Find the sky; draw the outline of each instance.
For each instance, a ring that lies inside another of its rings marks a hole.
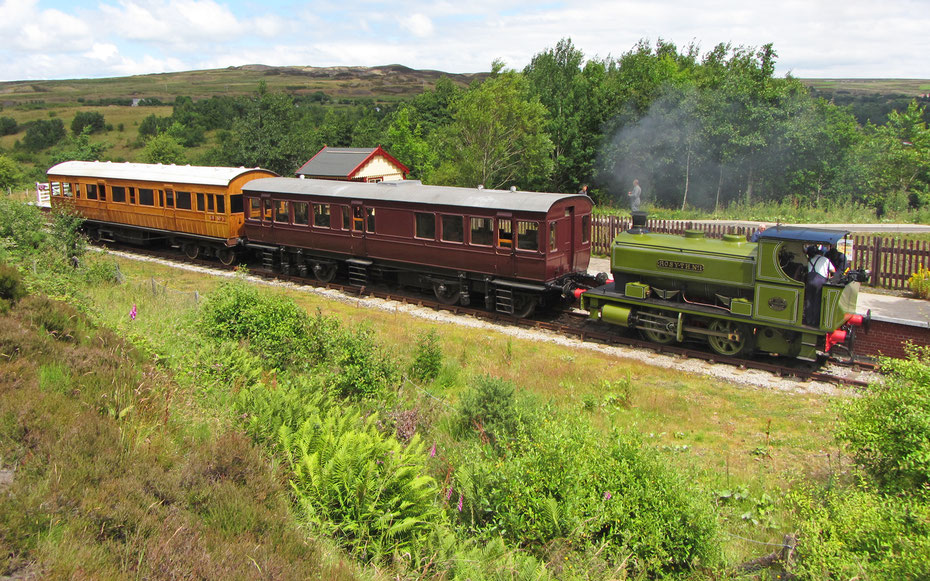
[[[587,58],[619,57],[643,39],[653,44],[659,39],[674,42],[681,50],[694,42],[704,54],[720,43],[756,48],[772,42],[778,55],[776,74],[807,78],[930,78],[930,0],[786,0],[766,2],[743,0],[588,0],[581,2],[502,0],[439,0],[435,1],[313,0],[305,2],[275,0],[0,0],[0,81],[110,77],[219,68],[252,64],[279,66],[371,66],[391,64],[456,73],[487,72],[496,58],[508,68],[521,69],[536,55],[568,37]]]

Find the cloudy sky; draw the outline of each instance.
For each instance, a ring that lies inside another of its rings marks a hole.
[[[778,54],[778,73],[801,77],[930,78],[930,0],[785,0],[770,2],[743,0],[605,0],[565,1],[481,0],[395,1],[353,0],[315,0],[304,2],[273,0],[0,0],[0,81],[105,77],[216,68],[248,64],[316,66],[402,64],[413,68],[460,72],[488,71],[493,60],[502,59],[509,68],[522,69],[533,55],[568,37],[588,57],[621,56],[641,39],[674,41],[680,48],[694,42],[705,52],[721,41],[755,48],[772,41]]]

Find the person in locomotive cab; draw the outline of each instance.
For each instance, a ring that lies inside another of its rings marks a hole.
[[[848,260],[845,254],[842,252],[835,246],[828,245],[829,247],[825,255],[825,256],[835,268],[836,273],[842,274],[848,269]]]
[[[580,189],[578,193],[580,195],[590,196],[589,192],[587,184],[583,184]]]
[[[807,248],[807,254],[809,259],[805,298],[804,321],[807,325],[818,326],[820,321],[822,288],[829,278],[837,269],[824,255],[822,250],[814,243]]]
[[[641,193],[642,191],[638,179],[634,179],[633,184],[633,189],[627,193],[629,198],[630,198],[631,212],[635,212],[639,210],[640,205],[641,201]]]

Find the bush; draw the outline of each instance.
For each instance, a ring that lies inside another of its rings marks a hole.
[[[72,134],[77,135],[81,134],[86,128],[89,133],[93,133],[103,131],[106,125],[104,115],[98,112],[78,112],[75,116],[71,124],[71,130]]]
[[[797,566],[789,572],[802,579],[930,579],[930,506],[925,502],[906,498],[884,497],[867,489],[844,489],[795,491],[788,498],[793,502],[800,517],[798,536]]]
[[[443,356],[438,336],[435,330],[431,330],[427,333],[423,334],[419,337],[416,355],[410,369],[411,377],[419,381],[431,381],[437,377],[442,368],[442,360]]]
[[[362,329],[352,333],[346,333],[340,338],[334,358],[334,366],[330,375],[330,384],[339,395],[357,398],[373,398],[382,399],[387,395],[387,391],[396,381],[397,371],[393,361],[378,347],[370,330]]]
[[[4,304],[9,305],[14,304],[27,295],[28,292],[23,282],[22,276],[15,267],[5,264],[0,264],[0,307]]]
[[[909,278],[908,283],[912,292],[917,298],[926,299],[930,299],[930,270],[921,265],[918,270]]]
[[[337,339],[338,326],[335,321],[318,315],[313,321],[293,300],[268,292],[262,292],[257,288],[242,281],[236,280],[221,285],[206,298],[200,312],[200,328],[209,337],[226,340],[247,341],[248,347],[254,354],[265,358],[270,366],[280,369],[291,367],[309,368],[328,359]]]
[[[503,441],[515,435],[521,429],[522,419],[516,404],[515,387],[511,382],[487,376],[476,378],[470,389],[463,396],[457,413],[460,433],[479,433],[482,439],[499,447]]]
[[[557,545],[567,545],[572,550],[597,552],[617,567],[623,562],[632,575],[661,575],[713,564],[719,559],[716,522],[708,499],[689,482],[686,476],[669,468],[655,451],[644,447],[637,437],[616,433],[607,439],[575,418],[563,420],[546,419],[534,435],[520,435],[505,454],[486,456],[488,448],[474,448],[455,461],[454,482],[445,492],[449,510],[466,527],[488,539],[501,534],[510,544],[525,547],[543,557]]]
[[[907,347],[908,355],[906,360],[882,360],[882,368],[889,373],[883,384],[871,384],[862,397],[847,399],[840,407],[841,416],[837,436],[849,447],[855,461],[871,475],[883,490],[891,492],[915,492],[930,484],[930,346],[912,346]]]

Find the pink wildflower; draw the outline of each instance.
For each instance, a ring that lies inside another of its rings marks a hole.
[[[429,453],[429,457],[431,458],[435,457],[436,453],[436,445],[434,442]]]
[[[612,494],[608,491],[604,493],[603,499],[606,501],[606,500],[610,500],[612,498]]]
[[[129,315],[131,321],[134,321],[137,315],[137,308],[135,304],[134,303],[131,310]]]
[[[461,512],[463,508],[463,498],[464,498],[462,494],[460,494],[460,499],[459,497],[457,508],[459,512]]]
[[[449,501],[453,492],[453,490],[451,486],[447,489],[446,496],[446,501]]]

